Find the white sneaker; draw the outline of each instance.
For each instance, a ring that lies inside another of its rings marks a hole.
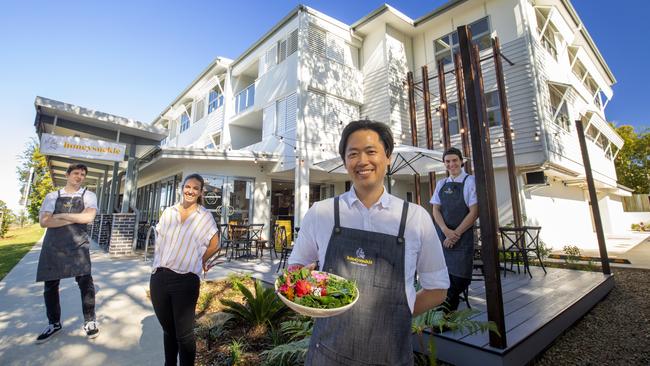
[[[96,338],[99,334],[99,329],[98,324],[97,322],[93,320],[94,321],[89,321],[84,324],[83,328],[86,333],[87,337],[90,339]]]

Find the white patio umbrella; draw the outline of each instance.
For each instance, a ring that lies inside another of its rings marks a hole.
[[[423,175],[431,172],[445,170],[442,156],[444,152],[406,145],[398,145],[393,150],[390,160],[390,164],[387,170],[388,188],[390,194],[390,181],[392,176],[397,175],[409,175],[418,174]],[[340,157],[337,157],[314,164],[318,167],[330,173],[346,174],[347,171]]]

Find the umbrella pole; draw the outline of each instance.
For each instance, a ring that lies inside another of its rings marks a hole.
[[[389,175],[386,176],[387,182],[387,191],[390,195],[391,193],[391,176]]]

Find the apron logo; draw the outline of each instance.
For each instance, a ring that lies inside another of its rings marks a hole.
[[[453,193],[453,189],[451,187],[447,187],[443,192],[446,194],[451,194]]]
[[[366,259],[364,250],[360,247],[356,250],[355,255],[355,257],[351,256],[346,256],[346,260],[352,264],[362,266],[366,266],[374,264],[372,259]]]
[[[73,202],[67,202],[63,204],[63,206],[65,209],[69,210],[71,209],[73,204],[71,203]]]

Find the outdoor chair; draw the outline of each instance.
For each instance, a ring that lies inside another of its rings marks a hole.
[[[501,243],[502,247],[500,250],[503,256],[503,263],[504,277],[506,276],[507,270],[507,261],[510,260],[510,270],[511,272],[516,261],[517,266],[517,272],[520,273],[520,262],[523,262],[524,268],[524,273],[528,272],[529,276],[532,277],[528,263],[528,258],[525,252],[526,242],[525,244],[526,232],[526,228],[522,227],[517,228],[509,227],[501,227],[499,230],[501,238]]]
[[[285,227],[281,226],[276,226],[276,230],[274,235],[275,243],[280,243],[281,247],[280,257],[280,261],[276,270],[276,273],[287,266],[288,259],[292,251],[292,247],[288,241]]]
[[[530,263],[529,259],[532,252],[539,262],[545,274],[547,273],[541,257],[540,248],[539,238],[541,227],[537,226],[525,226],[525,235],[524,240],[525,244],[523,248],[523,254],[526,258],[526,262]],[[530,268],[529,271],[530,274]]]
[[[251,247],[249,225],[230,225],[230,230],[229,234],[231,239],[230,242],[230,252],[229,261],[233,258],[240,258],[244,257],[248,260],[251,255]]]
[[[228,257],[228,251],[230,247],[229,229],[229,225],[225,224],[217,223],[217,225],[219,236],[219,249],[216,256],[217,257],[221,256],[222,254],[226,257]]]

